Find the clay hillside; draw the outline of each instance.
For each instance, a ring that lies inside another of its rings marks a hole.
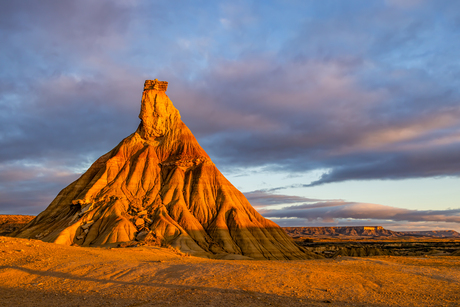
[[[141,121],[137,131],[126,138],[112,150],[98,159],[80,178],[61,191],[48,207],[25,227],[12,235],[23,238],[33,238],[65,245],[96,246],[112,245],[122,242],[140,241],[172,246],[190,254],[227,259],[244,256],[256,259],[304,259],[316,256],[301,251],[278,225],[264,218],[254,209],[243,195],[222,175],[182,121],[179,113],[165,93],[168,83],[155,80],[146,80],[144,87],[139,117]]]

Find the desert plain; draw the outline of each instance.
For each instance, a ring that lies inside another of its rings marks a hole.
[[[293,260],[217,260],[189,256],[173,248],[143,246],[130,248],[97,248],[59,245],[38,240],[13,238],[0,236],[0,306],[458,306],[460,302],[460,258],[453,256],[426,256],[410,257],[378,256],[362,258],[340,257],[333,259]]]

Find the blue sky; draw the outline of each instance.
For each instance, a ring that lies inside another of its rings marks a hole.
[[[460,5],[455,1],[207,1],[45,1],[0,1],[0,177],[0,214],[36,214],[42,211],[60,191],[88,168],[91,163],[136,129],[143,81],[156,78],[169,81],[168,94],[186,123],[219,168],[250,200],[262,214],[285,226],[323,226],[377,224],[394,230],[415,229],[460,229],[460,60]]]

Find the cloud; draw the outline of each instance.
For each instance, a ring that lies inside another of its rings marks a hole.
[[[63,167],[63,161],[42,161],[42,163],[37,163],[37,161],[23,161],[25,160],[11,163],[2,163],[0,166],[0,193],[1,205],[0,209],[2,214],[37,214],[41,212],[65,186],[77,179],[81,174],[76,170]],[[76,163],[69,163],[71,161],[66,161],[69,165]]]
[[[261,208],[269,206],[273,206],[287,204],[305,202],[317,202],[321,200],[317,199],[298,196],[290,195],[275,194],[267,191],[261,190],[253,191],[244,193],[245,196],[254,208]]]
[[[343,181],[353,179],[358,180],[381,179],[394,179],[415,178],[445,176],[453,176],[458,177],[460,174],[460,164],[457,153],[460,149],[460,144],[454,144],[449,146],[442,146],[438,148],[427,148],[423,151],[415,151],[407,153],[391,153],[383,154],[362,155],[362,160],[343,160],[342,165],[338,165],[322,175],[320,179],[304,186],[313,186],[327,183]]]
[[[460,223],[460,209],[438,210],[413,210],[394,207],[376,204],[338,201],[332,202],[320,202],[316,203],[285,207],[281,209],[260,211],[264,217],[271,218],[288,218],[305,219],[309,221],[320,220],[324,222],[331,223],[338,219],[351,219],[364,221],[367,220],[389,220],[397,222],[435,222]]]

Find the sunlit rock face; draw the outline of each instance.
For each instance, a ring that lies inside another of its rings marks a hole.
[[[140,115],[141,122],[136,132],[127,137],[116,147],[101,157],[77,180],[61,191],[49,206],[23,229],[15,234],[19,237],[40,239],[44,241],[67,245],[100,246],[132,241],[141,241],[153,238],[162,245],[171,245],[189,253],[213,257],[225,257],[232,254],[241,255],[256,259],[305,259],[313,256],[300,250],[278,225],[264,218],[254,209],[243,195],[222,175],[182,121],[179,113],[166,94],[167,82],[147,80],[144,87]]]

